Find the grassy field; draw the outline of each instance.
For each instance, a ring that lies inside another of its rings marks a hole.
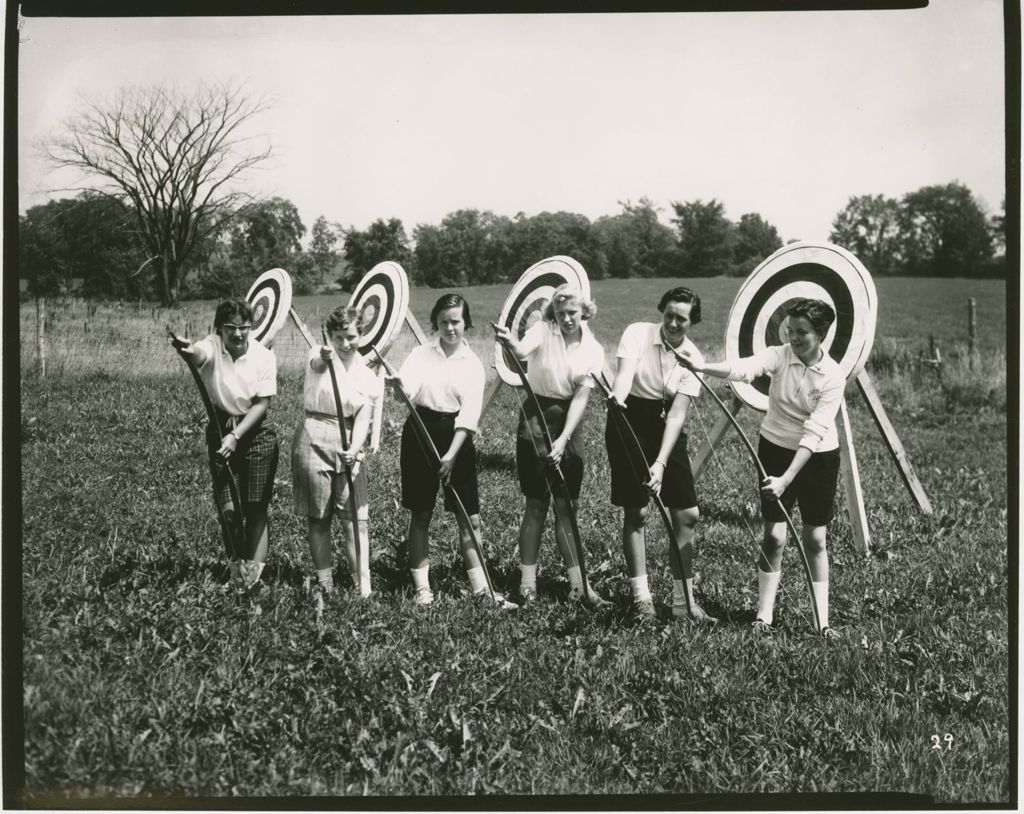
[[[280,393],[270,412],[282,445],[264,590],[253,603],[238,602],[220,591],[225,576],[202,442],[202,408],[186,372],[160,335],[166,322],[199,337],[212,319],[211,304],[190,304],[176,312],[67,303],[52,306],[48,377],[35,378],[34,310],[22,314],[23,691],[26,799],[39,807],[140,795],[170,805],[184,797],[232,795],[695,794],[794,792],[910,793],[948,803],[1004,803],[1011,800],[1007,532],[1007,436],[1003,285],[992,282],[881,280],[875,381],[936,511],[928,517],[917,514],[866,411],[851,387],[850,406],[875,553],[867,560],[855,552],[844,513],[830,528],[832,618],[845,638],[829,645],[810,635],[810,612],[794,550],[787,553],[774,640],[752,640],[745,631],[756,603],[756,478],[738,441],[728,434],[698,484],[703,516],[698,539],[698,594],[723,623],[709,631],[672,623],[638,626],[625,618],[629,596],[619,541],[620,514],[608,503],[603,406],[592,400],[582,432],[589,464],[579,512],[592,581],[615,605],[595,614],[564,602],[567,587],[549,532],[542,553],[539,605],[507,614],[469,599],[449,517],[434,516],[431,575],[438,599],[429,609],[413,607],[408,574],[395,567],[394,546],[404,535],[405,514],[398,506],[397,405],[387,404],[383,448],[371,461],[372,600],[358,603],[343,593],[317,627],[305,581],[311,570],[303,521],[291,515],[290,440],[301,409],[301,346],[290,327],[279,337]],[[479,442],[485,535],[498,588],[514,589],[519,579],[514,539],[523,505],[515,484],[512,435],[516,404],[506,388],[485,417]],[[625,323],[649,317],[666,281],[603,281],[593,287],[600,310],[593,329],[611,351]],[[715,358],[737,281],[699,280],[707,318],[692,337]],[[471,289],[477,351],[490,360],[485,321],[496,315],[507,288]],[[649,572],[656,599],[667,601],[671,587],[662,529],[650,529]],[[966,296],[978,297],[980,357],[972,367],[956,347],[966,341]],[[942,376],[912,364],[932,331],[948,362]],[[707,398],[698,401],[688,430],[696,445],[718,416]],[[314,327],[335,301],[300,297],[294,306]],[[437,292],[415,290],[412,309],[423,326]],[[740,421],[752,437],[758,418],[745,410]],[[392,352],[401,360],[407,337]]]

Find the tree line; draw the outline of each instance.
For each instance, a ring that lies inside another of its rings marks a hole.
[[[272,152],[243,134],[246,123],[266,107],[236,86],[200,86],[190,94],[159,88],[125,89],[109,102],[89,102],[44,149],[53,166],[80,171],[90,182],[74,196],[31,207],[19,220],[19,274],[35,296],[70,290],[96,297],[155,297],[168,306],[182,298],[211,298],[244,293],[257,275],[274,266],[288,270],[298,294],[339,286],[350,290],[362,275],[381,259],[401,262],[414,284],[441,287],[513,282],[530,264],[560,253],[578,259],[591,278],[744,276],[783,244],[776,228],[756,212],[730,221],[718,199],[670,202],[669,226],[661,221],[659,208],[649,199],[620,202],[621,212],[591,220],[582,214],[560,211],[510,217],[475,208],[448,213],[438,224],[418,223],[409,234],[400,218],[379,218],[361,230],[318,216],[309,234],[293,202],[281,197],[259,198],[247,192],[240,179]],[[829,239],[853,252],[874,275],[1005,277],[1005,211],[989,217],[968,187],[956,181],[922,188],[897,199],[876,195],[853,196],[834,218]]]

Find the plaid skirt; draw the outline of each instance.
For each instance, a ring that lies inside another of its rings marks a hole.
[[[335,513],[344,519],[351,521],[347,479],[340,456],[342,449],[337,418],[323,414],[307,413],[303,422],[298,425],[293,438],[291,462],[295,515],[320,519]],[[360,465],[358,473],[353,480],[358,519],[368,520],[368,494],[367,467],[365,459]],[[350,438],[353,420],[347,417],[345,423]]]
[[[239,495],[243,503],[258,504],[265,507],[270,504],[279,456],[279,447],[276,431],[264,420],[257,428],[248,432],[238,441],[236,449],[228,461],[237,479]],[[221,508],[226,510],[232,507],[225,463],[216,452],[221,448],[222,440],[213,424],[209,423],[206,430],[206,439],[208,448],[211,473],[214,485],[214,499]],[[238,424],[243,417],[219,413],[221,425],[227,433]]]

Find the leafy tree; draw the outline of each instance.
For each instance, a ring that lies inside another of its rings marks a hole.
[[[54,294],[71,289],[74,280],[82,280],[81,293],[90,296],[136,296],[141,293],[141,280],[134,275],[144,258],[133,233],[131,213],[117,201],[83,192],[75,198],[54,200],[31,208],[19,218],[19,276],[29,280],[29,291],[36,295]]]
[[[570,256],[582,264],[591,277],[597,278],[595,253],[598,249],[589,219],[580,214],[561,211],[553,213],[544,211],[529,218],[520,211],[512,221],[510,238],[512,260],[505,279],[513,280],[535,262],[550,256],[561,255]]]
[[[166,306],[176,304],[188,273],[190,255],[203,237],[219,231],[245,197],[235,186],[244,172],[270,156],[270,148],[252,150],[243,125],[267,107],[234,85],[201,85],[189,94],[159,86],[123,89],[109,100],[83,99],[78,113],[65,124],[63,134],[43,146],[52,166],[79,171],[92,181],[94,190],[126,205],[132,213],[136,231],[148,255],[156,255],[160,298]]]
[[[513,261],[508,240],[512,225],[508,218],[495,216],[489,211],[481,212],[475,209],[463,209],[447,214],[440,225],[418,224],[413,234],[416,245],[414,253],[416,267],[420,282],[431,287],[455,287],[506,280]]]
[[[635,205],[628,201],[620,203],[623,210],[619,215],[600,217],[593,225],[594,240],[598,248],[595,259],[596,272],[593,276],[598,279],[604,276],[624,278],[629,277],[660,277],[677,275],[679,268],[679,259],[673,230],[659,221],[657,208],[645,196]]]
[[[851,196],[843,210],[838,213],[833,221],[830,241],[850,251],[863,263],[873,275],[884,276],[902,273],[903,267],[903,236],[901,230],[901,204],[894,199],[878,195]]]
[[[757,265],[783,245],[781,239],[775,226],[768,223],[757,213],[743,214],[735,228],[734,260],[731,273],[735,276],[748,276]]]
[[[269,269],[279,267],[289,272],[298,294],[311,290],[315,271],[312,259],[305,259],[300,242],[306,230],[296,207],[289,199],[275,198],[253,201],[240,208],[220,233],[201,247],[206,256],[195,285],[189,287],[190,295],[207,297],[243,296],[256,278]]]
[[[901,230],[906,261],[905,272],[912,276],[961,277],[979,276],[986,273],[993,256],[992,240],[986,215],[968,188],[958,181],[943,185],[926,186],[903,197],[901,213]]]
[[[730,273],[734,264],[735,226],[724,216],[724,205],[713,199],[706,203],[700,200],[672,204],[676,217],[672,219],[678,228],[681,266],[680,276],[717,276]]]
[[[388,220],[377,219],[364,231],[351,228],[345,231],[343,250],[346,266],[345,274],[340,281],[345,288],[351,290],[365,273],[378,263],[387,260],[398,262],[413,277],[409,267],[412,254],[402,221],[396,217]]]
[[[340,254],[336,249],[339,239],[339,234],[342,230],[338,225],[329,222],[322,214],[315,221],[311,231],[311,240],[309,253],[313,261],[319,283],[323,284],[325,274],[333,270],[340,258]]]

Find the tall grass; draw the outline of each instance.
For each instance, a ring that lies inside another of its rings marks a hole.
[[[369,459],[372,579],[376,599],[359,603],[343,592],[318,627],[305,583],[311,573],[303,520],[291,514],[290,437],[300,415],[302,339],[283,332],[277,348],[282,371],[270,418],[281,438],[282,456],[271,513],[271,552],[262,593],[249,605],[220,592],[224,568],[205,461],[202,407],[162,333],[164,320],[195,337],[206,330],[213,304],[190,305],[171,314],[111,310],[108,336],[89,349],[79,304],[69,303],[54,325],[57,366],[41,381],[31,375],[31,310],[22,325],[23,689],[27,801],[36,806],[124,805],[123,797],[173,807],[197,796],[550,794],[907,793],[914,803],[1004,804],[1011,800],[1009,659],[1006,430],[1005,406],[947,410],[938,376],[902,358],[875,375],[878,387],[936,511],[931,517],[916,514],[866,410],[851,397],[851,414],[875,557],[859,556],[844,511],[830,525],[832,619],[845,638],[829,645],[808,634],[809,609],[794,551],[787,552],[774,639],[752,640],[745,630],[756,606],[756,481],[737,439],[724,437],[698,485],[702,517],[698,531],[697,594],[722,623],[712,631],[669,622],[636,626],[627,616],[629,593],[620,546],[621,513],[608,503],[603,408],[593,400],[579,434],[589,461],[579,511],[591,580],[615,605],[595,614],[564,602],[567,586],[549,531],[544,537],[538,605],[509,615],[467,599],[452,518],[438,510],[430,538],[435,606],[412,605],[408,574],[395,557],[408,518],[398,504],[397,405],[387,402],[382,450]],[[518,578],[516,536],[522,509],[513,464],[514,396],[505,390],[484,418],[479,439],[483,531],[498,589],[515,590]],[[610,351],[626,322],[649,317],[663,281],[601,290],[595,331]],[[652,523],[648,548],[650,584],[659,601],[671,596],[671,580],[663,532]],[[694,338],[713,355],[731,294],[708,287],[709,316]],[[473,291],[476,352],[489,359],[485,322],[504,292]],[[949,380],[998,379],[987,347],[973,368],[947,352]],[[688,423],[691,444],[699,444],[718,415],[700,398]],[[331,302],[310,300],[295,305],[314,329]],[[424,327],[434,292],[415,292],[414,309]],[[760,417],[743,410],[738,419],[751,436]],[[672,807],[677,799],[637,800]]]

